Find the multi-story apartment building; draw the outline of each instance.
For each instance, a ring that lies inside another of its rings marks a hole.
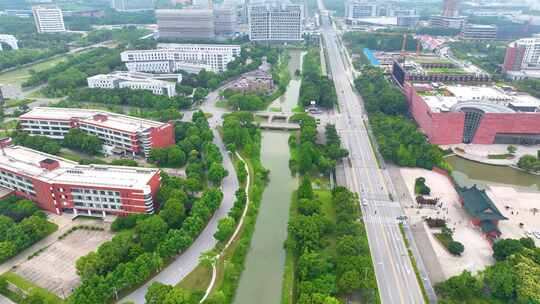
[[[59,108],[37,107],[19,117],[20,128],[31,135],[41,135],[56,139],[63,139],[70,129],[77,128],[89,134],[99,137],[112,152],[120,154],[142,155],[147,156],[152,148],[161,148],[174,144],[174,125],[170,122],[164,123],[98,110],[70,108]]]
[[[11,47],[12,50],[17,50],[18,48],[18,40],[14,37],[16,36],[4,34],[0,34],[0,51],[2,51],[3,50],[1,42],[2,43],[8,44],[10,48]]]
[[[196,44],[159,44],[157,49],[153,50],[135,50],[125,51],[121,53],[121,60],[126,63],[126,67],[130,71],[162,73],[169,73],[182,70],[193,73],[197,73],[203,69],[217,73],[224,72],[227,68],[227,64],[240,55],[241,49],[239,45]]]
[[[497,35],[497,26],[491,25],[486,25],[474,24],[466,23],[462,31],[461,35],[463,39],[472,40],[492,40],[496,39]]]
[[[378,15],[377,12],[377,4],[374,2],[352,0],[346,2],[345,7],[345,18],[347,21],[351,21],[355,19],[370,17],[374,17]]]
[[[106,214],[123,215],[134,213],[154,213],[156,207],[155,202],[156,194],[160,186],[160,170],[153,168],[140,168],[104,165],[80,165],[75,162],[20,146],[14,146],[10,144],[10,138],[5,138],[0,140],[1,151],[0,156],[0,186],[12,190],[14,194],[22,196],[35,202],[42,209],[58,214],[69,212],[75,215],[105,216]]]
[[[215,37],[214,16],[213,10],[209,9],[158,9],[155,14],[157,19],[159,34],[159,38],[168,39],[212,39]]]
[[[274,5],[267,3],[249,6],[249,36],[251,41],[270,42],[293,42],[302,40],[303,22],[303,5],[291,4]]]
[[[237,19],[236,10],[233,5],[228,5],[224,4],[219,6],[218,6],[213,9],[214,15],[214,22],[215,34],[218,36],[230,36],[237,32]]]
[[[504,71],[516,71],[529,68],[536,69],[540,69],[540,36],[538,37],[526,38],[520,39],[516,41],[510,43],[507,47],[505,59],[503,66]]]
[[[66,31],[63,17],[62,10],[57,7],[52,7],[36,6],[32,8],[35,23],[38,33],[45,33],[64,32]]]
[[[111,3],[111,7],[116,10],[119,11],[125,11],[127,12],[132,11],[136,11],[153,10],[155,7],[155,0],[112,0]]]
[[[88,88],[101,88],[105,89],[126,88],[137,90],[147,90],[152,91],[153,94],[158,95],[165,95],[168,97],[172,97],[176,96],[176,92],[175,83],[167,81],[159,80],[155,79],[152,74],[136,72],[117,72],[119,71],[108,74],[101,74],[90,77],[87,78]]]

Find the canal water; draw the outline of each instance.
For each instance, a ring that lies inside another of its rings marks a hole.
[[[462,186],[470,186],[476,184],[483,188],[491,184],[508,185],[518,188],[530,190],[540,191],[540,176],[527,173],[509,167],[488,165],[483,164],[467,160],[457,156],[451,156],[445,159],[454,169],[452,174],[456,180],[457,183]]]
[[[280,303],[283,272],[284,271],[285,253],[283,246],[287,236],[287,227],[290,203],[292,193],[297,187],[297,179],[292,177],[288,167],[290,157],[288,143],[289,133],[280,131],[262,131],[261,160],[264,167],[270,169],[269,182],[263,194],[262,199],[250,249],[246,258],[245,269],[242,273],[234,304],[275,304]]]
[[[305,53],[301,50],[297,49],[292,49],[288,51],[290,56],[288,66],[291,79],[288,85],[286,92],[276,100],[270,104],[269,108],[276,107],[281,107],[281,112],[291,112],[297,106],[301,82],[301,76],[296,76],[295,74],[296,70],[302,70],[303,57]]]

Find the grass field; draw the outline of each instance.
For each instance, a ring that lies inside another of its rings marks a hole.
[[[14,273],[10,271],[5,273],[0,276],[4,278],[10,283],[17,286],[19,288],[29,294],[36,294],[41,296],[44,300],[44,304],[60,304],[65,302],[62,299],[42,288],[26,280]]]
[[[0,83],[7,84],[13,84],[20,85],[30,77],[30,70],[41,71],[54,66],[66,58],[67,55],[58,57],[39,63],[15,70],[0,74]]]

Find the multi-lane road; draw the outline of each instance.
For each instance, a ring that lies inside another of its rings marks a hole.
[[[328,17],[323,13],[321,32],[325,45],[328,63],[335,85],[339,103],[340,113],[335,115],[334,121],[344,145],[350,152],[349,159],[340,169],[346,185],[350,190],[359,194],[362,202],[361,206],[374,265],[380,296],[382,303],[409,303],[413,304],[424,303],[424,299],[400,231],[397,218],[404,214],[399,202],[390,199],[391,190],[387,185],[388,180],[384,176],[385,172],[379,168],[374,148],[370,142],[361,98],[353,91],[351,72],[347,67],[339,47],[339,38]],[[319,6],[324,13],[324,8],[321,2]]]

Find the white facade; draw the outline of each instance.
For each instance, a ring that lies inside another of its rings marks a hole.
[[[32,9],[35,23],[38,33],[45,33],[64,32],[66,31],[63,17],[62,10],[56,7],[33,7]]]
[[[303,21],[303,6],[291,4],[289,5],[281,5],[273,6],[269,4],[262,4],[260,5],[254,5],[249,7],[249,12],[248,16],[249,22],[249,35],[251,41],[272,41],[277,42],[302,41]]]
[[[0,42],[2,42],[7,44],[12,48],[10,49],[17,50],[18,48],[18,40],[12,35],[0,34]],[[0,43],[0,51],[3,51],[2,46]]]
[[[214,22],[215,34],[219,36],[228,36],[234,34],[237,30],[237,19],[236,10],[233,5],[226,5],[224,4],[214,8],[213,13],[214,11]]]
[[[183,70],[193,73],[197,73],[203,69],[217,73],[225,71],[229,62],[233,61],[236,57],[240,55],[241,47],[238,45],[221,45],[199,44],[159,44],[158,49],[152,50],[135,50],[125,51],[121,53],[121,58],[129,71],[161,73],[169,73]]]
[[[363,1],[356,1],[347,1],[345,8],[345,17],[347,20],[351,20],[369,17],[373,17],[377,16],[377,6],[375,3],[371,3]]]
[[[512,45],[515,43],[519,47],[524,47],[524,53],[522,61],[522,68],[525,69],[531,67],[540,68],[540,37],[534,37],[530,38],[526,38],[520,39],[510,44]]]
[[[156,16],[159,32],[159,38],[170,39],[212,39],[215,37],[214,14],[211,9],[158,9],[155,14]]]
[[[175,83],[154,79],[150,74],[126,72],[114,72],[109,74],[100,74],[87,78],[88,86],[90,88],[101,88],[105,89],[124,88],[144,90],[152,91],[153,94],[158,95],[165,95],[170,98],[176,96]]]

